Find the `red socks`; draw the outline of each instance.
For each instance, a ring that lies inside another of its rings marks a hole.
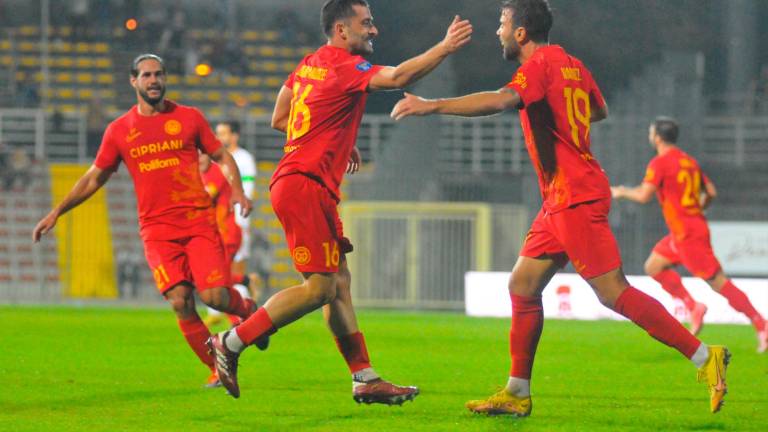
[[[675,271],[670,269],[666,269],[651,277],[661,284],[662,288],[666,291],[673,297],[682,300],[686,308],[690,311],[695,307],[696,303],[684,286],[680,275]]]
[[[370,368],[371,366],[364,338],[362,333],[358,332],[348,335],[336,338],[336,343],[339,350],[347,363],[351,373],[354,374],[363,369]]]
[[[765,330],[765,320],[753,306],[746,295],[733,284],[731,280],[728,280],[723,286],[720,291],[720,294],[727,299],[732,308],[746,315],[758,332]]]
[[[243,319],[247,319],[251,314],[254,308],[254,304],[253,300],[247,298],[243,298],[237,290],[232,287],[228,288],[229,298],[229,303],[226,311],[230,314],[235,315]]]
[[[271,319],[264,308],[259,308],[256,312],[246,319],[243,323],[236,327],[235,331],[239,339],[246,345],[252,344],[255,340],[264,335],[269,335],[274,334],[277,330],[274,326]]]
[[[511,365],[510,376],[530,380],[534,357],[543,327],[543,310],[541,297],[526,297],[514,295],[510,295],[512,303],[512,312],[510,334],[510,347]]]
[[[615,311],[626,317],[645,330],[654,338],[663,343],[676,349],[690,359],[702,343],[687,330],[671,315],[664,308],[657,300],[630,286],[619,296],[614,307]]]
[[[182,333],[187,341],[189,345],[201,361],[213,371],[214,366],[214,359],[212,355],[208,353],[208,348],[205,343],[211,335],[208,329],[196,314],[194,317],[184,320],[177,320]]]

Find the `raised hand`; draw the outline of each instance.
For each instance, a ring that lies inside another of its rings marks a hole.
[[[456,15],[448,29],[445,37],[441,43],[448,53],[454,53],[470,42],[473,29],[469,20],[461,20],[460,16]]]
[[[51,212],[42,219],[38,223],[33,230],[32,237],[33,242],[38,243],[42,236],[46,234],[55,227],[58,217],[54,212]]]
[[[361,156],[357,147],[353,147],[353,149],[348,162],[346,172],[348,174],[353,174],[359,171],[359,168],[361,164]]]

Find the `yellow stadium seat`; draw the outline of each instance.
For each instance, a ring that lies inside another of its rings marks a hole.
[[[207,114],[211,116],[212,117],[223,117],[224,115],[224,111],[219,107],[214,107],[207,110]]]
[[[259,77],[247,77],[244,82],[245,86],[250,87],[257,87],[261,85],[262,79]]]
[[[43,76],[42,72],[36,72],[33,76],[34,81],[38,83],[42,82],[43,80]]]
[[[269,223],[269,228],[275,229],[278,230],[282,229],[282,226],[279,220],[277,219],[271,219]]]
[[[236,87],[241,85],[241,81],[240,77],[234,76],[229,76],[225,78],[224,83],[228,86]]]
[[[217,91],[208,91],[206,94],[206,100],[212,102],[219,102],[221,99],[221,93]]]
[[[95,67],[102,69],[110,68],[112,66],[111,59],[107,58],[97,58],[95,61]]]
[[[72,28],[69,26],[63,26],[59,28],[59,35],[62,36],[67,37],[71,35],[72,33]]]
[[[248,41],[255,41],[259,39],[259,32],[250,30],[252,31],[246,31],[242,32],[240,36],[241,40]]]
[[[243,52],[246,56],[251,57],[257,55],[258,49],[257,47],[250,45],[246,45],[248,46],[243,47]]]
[[[180,82],[178,75],[169,75],[167,78],[167,84],[170,85],[178,85]]]
[[[108,53],[109,51],[109,45],[106,43],[102,42],[99,42],[92,44],[92,50],[97,53],[104,54]]]
[[[269,41],[273,41],[277,40],[279,36],[278,32],[274,31],[265,31],[262,35],[263,40]]]
[[[10,40],[5,39],[0,41],[0,50],[6,51],[11,49],[11,45]]]
[[[71,53],[73,48],[71,43],[69,42],[65,42],[61,41],[63,42],[59,42],[52,44],[52,51],[57,52],[67,53]]]
[[[81,68],[82,69],[87,68],[91,68],[93,64],[93,62],[91,58],[85,57],[78,57],[75,62],[77,68]]]
[[[82,54],[89,53],[90,49],[90,44],[84,42],[80,42],[75,45],[75,51]]]
[[[79,111],[77,106],[72,104],[58,104],[57,106],[62,113],[67,114],[75,113]]]
[[[275,56],[276,52],[275,48],[271,46],[263,46],[259,48],[258,52],[260,56],[268,57],[272,57]]]
[[[264,173],[269,173],[273,172],[276,168],[276,164],[274,162],[268,161],[261,161],[257,163],[257,168],[259,172]]]
[[[259,116],[267,114],[267,110],[261,107],[255,107],[250,110],[249,109],[249,114],[253,116]]]
[[[259,92],[250,92],[248,96],[248,101],[255,103],[259,103],[264,99],[263,95]]]
[[[259,207],[259,212],[262,214],[266,215],[270,215],[274,214],[272,207],[268,204],[264,204]]]
[[[279,55],[283,57],[293,57],[295,52],[293,48],[287,47],[281,47],[279,51]]]
[[[28,41],[23,41],[18,43],[17,48],[19,51],[24,52],[34,52],[38,51],[38,47],[37,43]]]
[[[283,62],[281,67],[283,72],[287,72],[288,73],[293,72],[296,67],[296,63],[290,62]]]
[[[1,56],[0,59],[0,64],[4,66],[11,66],[13,62],[13,58],[10,56]]]
[[[38,67],[40,66],[40,62],[38,57],[25,56],[20,58],[19,64],[24,67]]]
[[[72,57],[68,57],[64,56],[66,57],[57,57],[54,63],[57,67],[64,68],[71,68],[74,66],[75,62],[73,58]]]
[[[258,230],[263,230],[266,223],[263,219],[255,219],[252,224],[252,226]]]
[[[167,97],[170,99],[174,100],[178,100],[181,96],[181,92],[177,90],[169,90],[167,93]]]
[[[289,249],[285,248],[280,248],[275,251],[275,256],[278,258],[290,258],[290,253]]]
[[[196,86],[200,84],[201,82],[201,78],[197,76],[186,76],[185,75],[184,80],[185,85],[192,86]]]
[[[114,76],[111,74],[99,74],[97,77],[97,82],[100,84],[113,84],[114,80]]]
[[[267,61],[269,62],[263,62],[261,65],[264,71],[271,72],[276,72],[278,69],[278,64],[275,62]]]
[[[78,89],[77,94],[78,98],[83,99],[91,99],[93,96],[93,91],[90,89]]]
[[[201,91],[196,91],[190,91],[186,92],[186,99],[189,100],[198,102],[204,99],[204,93]]]
[[[90,73],[79,73],[76,75],[76,79],[77,83],[82,84],[91,84],[93,81],[93,75]]]
[[[67,72],[63,72],[55,74],[54,78],[55,82],[60,83],[71,83],[73,78],[72,79],[72,74]]]
[[[18,35],[27,37],[40,35],[39,34],[39,28],[36,26],[23,26],[18,28]]]
[[[108,89],[106,90],[101,90],[100,94],[102,99],[113,99],[116,97],[116,93],[114,90]]]
[[[284,79],[275,77],[270,77],[265,80],[266,85],[269,87],[276,88],[281,87],[284,82]]]
[[[20,71],[17,71],[15,75],[15,79],[18,81],[24,81],[26,77],[26,75],[24,72]]]
[[[74,98],[75,95],[73,90],[69,88],[61,88],[63,89],[58,89],[57,94],[58,97],[64,99],[70,99]]]
[[[290,271],[291,271],[292,267],[283,262],[277,262],[272,265],[272,271],[279,274],[282,273],[286,273]]]

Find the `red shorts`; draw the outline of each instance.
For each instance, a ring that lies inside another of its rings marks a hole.
[[[579,274],[585,279],[590,279],[604,274],[621,266],[621,259],[618,246],[609,225],[607,217],[610,209],[610,198],[575,205],[555,213],[547,213],[542,209],[535,218],[525,240],[520,255],[532,258],[547,256],[555,260],[558,265],[562,267],[570,260]]]
[[[711,279],[722,267],[713,252],[711,245],[709,232],[697,236],[686,238],[685,240],[677,241],[670,234],[661,239],[653,248],[653,252],[663,256],[676,265],[681,264],[692,274],[697,277],[705,279]]]
[[[343,234],[343,227],[337,211],[336,202],[328,190],[318,182],[300,174],[292,174],[278,178],[271,187],[271,204],[283,227],[295,268],[301,273],[337,273],[339,263],[345,254],[351,252],[353,248],[350,242]]]
[[[184,281],[192,283],[200,291],[212,288],[229,286],[230,280],[230,268],[220,236],[217,231],[212,230],[208,232],[201,232],[194,235],[173,240],[144,240],[145,255],[156,282],[157,288],[162,293]]]

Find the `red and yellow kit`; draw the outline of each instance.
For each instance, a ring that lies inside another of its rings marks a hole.
[[[217,230],[211,199],[204,187],[198,168],[198,150],[211,154],[221,147],[204,117],[198,110],[165,100],[166,111],[152,116],[144,116],[134,107],[107,127],[94,164],[98,168],[114,172],[123,161],[132,177],[137,201],[140,231],[145,247],[145,255],[154,274],[158,288],[162,292],[183,281],[193,282],[198,289],[225,286],[229,284],[229,267],[225,260],[222,242]]]
[[[213,200],[217,225],[223,241],[227,254],[227,258],[230,262],[234,257],[240,247],[242,239],[242,232],[240,226],[236,223],[234,210],[230,204],[232,191],[229,181],[225,177],[221,168],[218,164],[211,162],[209,169],[201,174],[206,189]]]
[[[607,216],[610,206],[610,190],[608,178],[590,151],[590,120],[593,106],[605,106],[603,97],[589,70],[577,59],[569,55],[561,46],[549,45],[540,48],[520,67],[507,87],[516,90],[525,106],[519,111],[527,149],[538,176],[543,202],[542,210],[536,218],[526,239],[521,255],[530,257],[555,256],[564,264],[564,254],[568,256],[582,277],[591,278],[617,268],[621,263],[618,248],[607,221]]]
[[[367,88],[370,80],[381,68],[343,49],[326,45],[304,58],[284,84],[293,94],[287,130],[285,153],[272,178],[270,186],[272,205],[283,226],[296,269],[302,272],[334,272],[338,270],[339,254],[351,251],[351,246],[344,236],[336,208],[340,195],[339,189],[354,145],[367,98]]]
[[[715,275],[720,269],[720,264],[712,251],[708,226],[700,201],[701,189],[709,180],[702,172],[696,160],[676,147],[663,154],[653,158],[648,165],[643,182],[654,185],[657,189],[657,196],[666,223],[670,231],[669,235],[660,240],[654,248],[654,251],[666,257],[676,264],[682,264],[694,275],[707,279]]]

